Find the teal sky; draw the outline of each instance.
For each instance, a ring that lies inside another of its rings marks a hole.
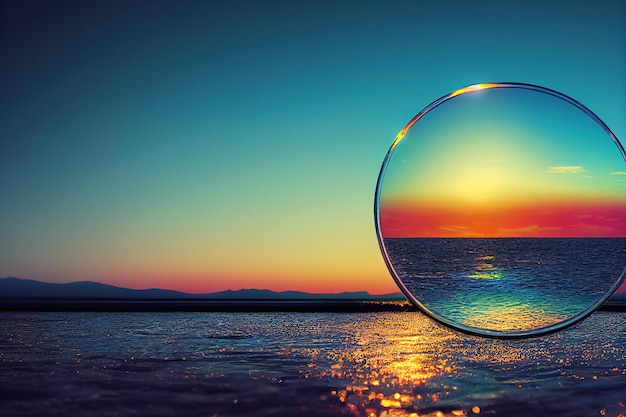
[[[464,94],[446,100],[423,116],[410,129],[395,148],[392,159],[385,172],[383,198],[416,203],[437,200],[437,204],[445,204],[445,189],[458,189],[459,194],[481,195],[490,179],[499,182],[505,189],[499,189],[488,204],[511,204],[513,199],[522,199],[524,204],[554,204],[551,198],[566,193],[568,198],[565,204],[626,202],[626,168],[624,158],[608,132],[595,120],[578,107],[562,98],[532,89],[507,87],[503,86]],[[505,190],[513,194],[505,197]],[[530,195],[520,191],[532,191]]]
[[[317,291],[365,290],[375,293],[396,291],[377,247],[372,210],[376,179],[383,159],[397,132],[421,109],[438,97],[469,84],[493,81],[516,81],[547,86],[579,100],[605,121],[622,141],[626,134],[626,7],[623,1],[523,1],[370,2],[366,1],[230,2],[117,1],[71,2],[3,1],[0,11],[0,275],[55,281],[95,280],[133,288],[160,287],[198,292],[247,287]]]

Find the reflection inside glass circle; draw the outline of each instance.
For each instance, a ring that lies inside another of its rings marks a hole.
[[[510,83],[492,83],[467,87],[444,96],[419,113],[397,136],[386,157],[377,184],[375,208],[378,239],[389,269],[405,295],[425,312],[441,322],[464,331],[498,337],[519,337],[555,331],[583,318],[602,304],[623,281],[626,262],[626,171],[624,149],[606,125],[582,104],[557,92],[533,85]]]

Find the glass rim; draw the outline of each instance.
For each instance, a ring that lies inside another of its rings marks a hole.
[[[621,286],[626,280],[626,265],[613,286],[601,297],[585,309],[576,314],[561,321],[545,326],[529,330],[504,331],[500,330],[484,329],[463,324],[446,318],[437,314],[429,309],[412,294],[401,281],[390,260],[382,236],[380,221],[380,198],[382,182],[387,168],[395,149],[405,136],[408,131],[423,117],[438,106],[456,97],[490,89],[502,88],[523,89],[545,94],[562,100],[574,106],[583,112],[598,124],[607,134],[615,144],[626,163],[626,151],[616,136],[606,124],[593,112],[577,100],[557,91],[537,85],[517,82],[490,82],[469,85],[449,93],[439,98],[428,105],[415,116],[399,131],[386,154],[379,172],[375,190],[374,207],[375,227],[378,243],[386,265],[396,284],[407,299],[422,312],[434,320],[448,327],[468,334],[499,339],[515,339],[535,337],[559,331],[578,323],[590,315],[603,305]]]

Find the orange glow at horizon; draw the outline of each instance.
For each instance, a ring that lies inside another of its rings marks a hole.
[[[121,274],[113,276],[109,274],[101,276],[96,273],[91,275],[89,280],[101,282],[116,286],[139,290],[157,288],[177,291],[194,294],[210,293],[219,291],[248,289],[269,290],[277,292],[288,291],[297,291],[320,294],[333,294],[347,292],[367,291],[370,295],[378,295],[399,292],[396,285],[379,257],[379,252],[375,252],[371,258],[371,264],[380,264],[380,268],[371,268],[367,271],[354,271],[350,273],[346,271],[312,271],[308,273],[301,271],[297,274],[280,271],[271,272],[267,270],[257,274],[234,271],[219,273],[209,271],[192,273],[181,271],[176,274],[160,273],[152,271],[136,272],[131,275]]]
[[[571,203],[549,203],[518,206],[485,208],[449,206],[423,206],[404,204],[384,204],[381,213],[380,225],[383,237],[568,237],[626,237],[626,206],[622,203],[591,204]]]

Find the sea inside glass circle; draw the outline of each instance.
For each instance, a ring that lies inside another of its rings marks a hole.
[[[528,337],[560,330],[583,319],[604,303],[624,281],[626,257],[626,154],[618,139],[598,117],[579,102],[558,92],[534,85],[515,83],[489,83],[469,86],[441,97],[416,115],[398,134],[384,160],[377,183],[375,198],[375,222],[379,245],[391,274],[402,291],[413,304],[439,322],[464,332],[500,338]]]

